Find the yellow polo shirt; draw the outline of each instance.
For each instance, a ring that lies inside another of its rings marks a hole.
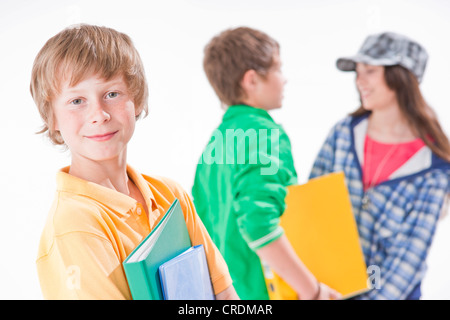
[[[149,209],[148,219],[142,205],[132,198],[119,192],[73,176],[68,173],[69,167],[61,169],[57,174],[57,191],[40,240],[37,261],[37,267],[41,288],[45,299],[132,299],[123,269],[122,263],[131,252],[156,225],[174,200],[178,197],[185,218],[192,245],[204,244],[213,287],[216,294],[230,286],[232,282],[227,266],[220,253],[212,241],[197,214],[189,195],[176,183],[166,178],[144,176],[128,166],[127,171],[129,177],[140,190]]]

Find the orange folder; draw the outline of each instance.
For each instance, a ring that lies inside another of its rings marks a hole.
[[[337,172],[313,179],[302,185],[289,186],[286,201],[286,209],[281,218],[281,224],[287,237],[298,255],[303,262],[319,281],[324,283],[341,293],[344,299],[366,291],[368,287],[367,280],[367,268],[359,241],[359,237],[343,172]],[[271,298],[280,299],[297,299],[297,294],[275,272],[272,279],[268,279],[275,289],[270,293]]]

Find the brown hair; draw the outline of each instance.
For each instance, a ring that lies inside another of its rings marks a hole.
[[[137,113],[141,116],[143,111],[146,115],[148,111],[148,89],[143,66],[141,59],[131,40],[127,35],[110,28],[83,24],[65,29],[47,41],[36,57],[33,65],[30,88],[31,94],[37,106],[44,123],[43,129],[37,133],[47,133],[51,141],[56,144],[65,144],[60,132],[53,129],[53,122],[52,99],[58,94],[62,81],[69,80],[71,86],[75,85],[92,73],[98,74],[106,80],[122,74],[126,82],[129,92],[132,96]]]
[[[266,34],[260,31],[246,27],[240,27],[238,28],[225,30],[211,40],[205,47],[203,65],[207,77],[214,90],[222,103],[228,105],[240,104],[245,95],[240,83],[246,71],[253,70],[264,77],[273,64],[273,56],[279,49],[279,44],[273,39]]]
[[[450,143],[440,125],[436,115],[430,106],[425,102],[419,87],[419,82],[412,72],[401,66],[396,65],[394,66],[385,66],[385,80],[388,87],[396,92],[396,97],[401,111],[407,120],[410,126],[433,152],[445,160],[450,161]],[[353,116],[360,116],[370,112],[361,105],[358,109],[350,114]]]

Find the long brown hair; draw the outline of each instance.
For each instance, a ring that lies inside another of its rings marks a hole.
[[[450,162],[450,143],[448,138],[442,129],[435,113],[429,105],[425,101],[421,93],[418,80],[410,71],[403,67],[397,65],[395,66],[385,66],[385,80],[388,87],[396,92],[396,97],[401,111],[407,120],[410,126],[431,150],[440,157]],[[371,112],[363,107],[361,102],[361,107],[349,115],[353,116],[360,116]]]

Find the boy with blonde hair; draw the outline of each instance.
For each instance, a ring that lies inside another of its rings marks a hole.
[[[142,175],[127,164],[127,145],[133,134],[136,120],[147,112],[148,91],[142,62],[130,38],[126,35],[109,28],[89,25],[79,25],[62,31],[47,41],[36,57],[32,70],[31,93],[44,122],[42,133],[47,133],[53,143],[67,146],[71,153],[71,165],[57,172],[57,188],[54,202],[44,228],[38,249],[37,268],[44,299],[131,299],[122,263],[143,238],[154,228],[175,199],[179,199],[185,218],[192,245],[204,244],[214,291],[218,299],[237,298],[224,260],[212,241],[198,216],[188,195],[177,183],[165,178]]]
[[[297,293],[300,299],[326,299],[339,297],[335,291],[318,282],[296,255],[279,224],[279,219],[285,208],[286,186],[297,183],[297,176],[291,152],[290,141],[284,129],[273,120],[267,111],[281,107],[284,87],[286,81],[282,74],[278,43],[265,33],[250,28],[243,27],[224,31],[212,39],[205,49],[204,68],[208,79],[220,100],[226,108],[222,123],[215,131],[198,164],[192,193],[197,211],[228,265],[236,291],[241,299],[269,299],[269,294],[263,272],[262,264],[267,265],[278,273]]]

